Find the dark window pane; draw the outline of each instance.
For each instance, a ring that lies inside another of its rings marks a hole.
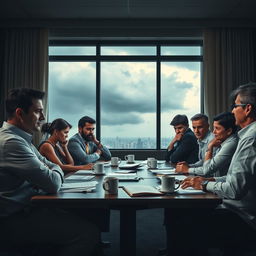
[[[90,47],[92,46],[87,47],[81,46],[66,46],[68,47],[60,46],[50,46],[49,49],[49,55],[52,56],[56,55],[71,56],[91,55],[96,55],[96,47],[94,46]]]
[[[103,47],[101,47],[101,55],[124,55],[122,56],[131,55],[156,55],[156,47],[152,46],[133,46],[125,47],[119,46],[115,47],[113,46],[109,47],[105,46]]]

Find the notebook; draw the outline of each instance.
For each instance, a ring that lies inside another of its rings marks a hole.
[[[127,185],[129,186],[124,186],[123,189],[128,195],[132,197],[149,196],[159,196],[163,195],[163,193],[159,191],[159,190],[152,186],[146,185]]]

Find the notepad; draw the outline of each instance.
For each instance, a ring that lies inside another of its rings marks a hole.
[[[163,193],[159,191],[159,190],[152,186],[146,185],[130,185],[128,186],[124,186],[123,189],[128,195],[132,197],[149,196],[159,196],[163,195]]]

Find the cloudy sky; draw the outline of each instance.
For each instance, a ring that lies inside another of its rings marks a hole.
[[[155,137],[156,131],[156,62],[102,62],[101,67],[101,107],[102,137]],[[95,118],[96,78],[96,66],[94,62],[50,62],[49,77],[49,122],[61,116],[75,126],[70,135],[74,134],[77,130],[77,123],[80,117],[87,115]],[[200,63],[170,62],[162,62],[161,67],[161,129],[162,137],[172,137],[173,131],[169,124],[172,118],[177,114],[186,114],[189,118],[200,111]]]

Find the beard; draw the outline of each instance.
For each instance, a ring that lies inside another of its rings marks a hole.
[[[91,135],[87,135],[82,132],[81,134],[82,138],[86,141],[92,141],[93,136]]]

